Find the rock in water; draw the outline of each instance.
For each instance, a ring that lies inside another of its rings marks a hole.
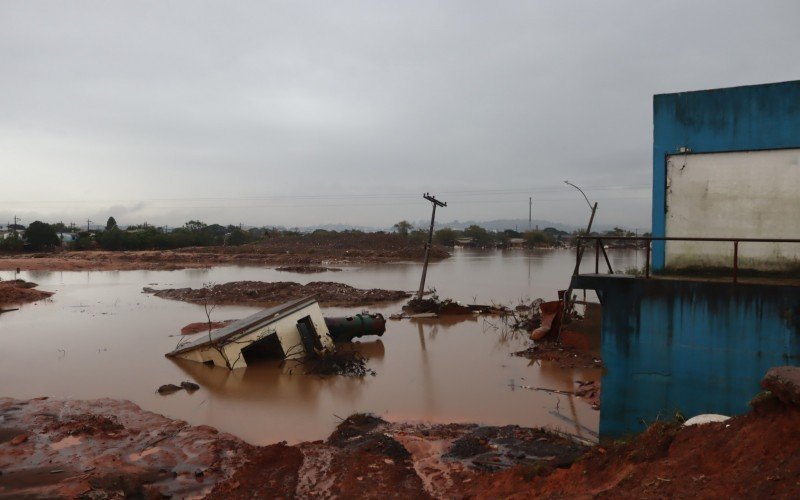
[[[163,395],[167,395],[172,394],[182,389],[182,387],[177,386],[173,384],[166,384],[161,386],[160,386],[157,391],[159,394]]]
[[[186,381],[182,381],[184,382],[181,382],[181,387],[190,393],[200,389],[200,385],[190,382]]]

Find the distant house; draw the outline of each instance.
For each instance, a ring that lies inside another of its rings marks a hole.
[[[470,237],[464,237],[460,238],[456,238],[455,241],[455,245],[458,246],[467,247],[474,246],[475,244],[475,239]]]
[[[270,357],[294,359],[316,352],[327,352],[333,348],[333,341],[316,299],[312,297],[308,297],[263,310],[220,329],[204,335],[195,341],[178,347],[166,356],[173,357],[234,369],[246,367],[248,360],[254,357]]]
[[[511,247],[523,247],[525,244],[525,239],[523,238],[509,238],[508,241],[508,245]]]

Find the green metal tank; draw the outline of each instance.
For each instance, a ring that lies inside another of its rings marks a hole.
[[[355,338],[372,335],[382,336],[386,328],[386,322],[383,314],[357,314],[353,316],[341,317],[325,317],[326,324],[331,336],[335,342],[348,342]]]

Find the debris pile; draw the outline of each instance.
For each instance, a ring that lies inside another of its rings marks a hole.
[[[545,474],[556,468],[568,466],[586,452],[588,447],[546,430],[525,428],[513,425],[499,427],[476,427],[454,441],[449,451],[445,454],[445,458],[466,460],[473,467],[489,471],[505,470],[515,466],[524,466],[535,467],[540,474]]]
[[[602,360],[592,353],[588,351],[564,344],[558,341],[538,341],[526,349],[521,351],[515,352],[514,355],[533,360],[540,360],[558,363],[561,368],[569,369],[576,368],[603,368]]]
[[[304,285],[294,282],[237,281],[195,289],[187,288],[155,290],[149,287],[142,288],[144,293],[151,293],[157,297],[200,304],[209,303],[221,305],[245,305],[268,306],[315,295],[321,304],[328,306],[359,306],[383,302],[399,301],[410,296],[409,292],[394,290],[372,289],[359,289],[342,283],[314,281]]]
[[[293,265],[291,266],[284,266],[275,268],[277,271],[288,272],[300,273],[307,274],[327,272],[339,272],[343,270],[339,268],[335,268],[311,265]]]
[[[505,315],[511,312],[507,307],[494,305],[463,304],[460,302],[450,299],[441,300],[434,294],[431,298],[415,298],[407,302],[403,307],[403,313],[391,315],[390,319],[420,318],[444,316],[473,315],[485,314],[496,315]]]
[[[308,358],[301,362],[305,369],[305,373],[322,376],[334,376],[363,377],[367,375],[375,376],[377,372],[367,367],[367,363],[368,359],[355,350],[345,348],[341,346],[337,346],[333,351],[317,356]]]

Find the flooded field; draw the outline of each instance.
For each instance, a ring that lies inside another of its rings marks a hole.
[[[576,380],[600,380],[600,369],[565,370],[545,362],[535,362],[509,355],[529,345],[526,335],[508,335],[497,318],[472,318],[462,321],[422,320],[389,321],[385,335],[378,340],[363,340],[358,346],[376,375],[361,379],[309,376],[278,362],[264,361],[233,372],[190,362],[177,362],[163,357],[180,341],[179,329],[188,323],[206,320],[202,306],[160,299],[143,293],[141,288],[192,287],[238,280],[287,281],[338,281],[357,287],[414,290],[418,286],[420,263],[355,266],[338,273],[298,274],[253,267],[224,267],[172,271],[0,272],[2,279],[20,278],[39,283],[39,289],[57,292],[50,300],[21,306],[20,310],[0,316],[0,395],[18,398],[45,396],[81,399],[108,397],[131,400],[145,409],[197,424],[209,424],[256,444],[321,439],[328,435],[340,419],[356,412],[373,412],[389,420],[415,420],[556,427],[588,437],[598,429],[599,414],[588,405],[567,396],[523,389],[521,385],[562,390],[574,390]],[[573,250],[511,251],[457,250],[452,258],[429,266],[428,283],[439,295],[468,302],[514,304],[536,298],[555,299],[557,290],[566,288],[575,261]],[[155,391],[159,385],[190,380],[202,386],[198,392],[160,396]],[[610,250],[615,270],[642,264],[642,257],[634,251]],[[236,319],[252,313],[254,308],[227,306],[214,309],[213,320]],[[400,310],[401,302],[370,309],[387,315]],[[350,315],[359,309],[323,308],[325,315]],[[587,259],[586,270],[595,265]]]

